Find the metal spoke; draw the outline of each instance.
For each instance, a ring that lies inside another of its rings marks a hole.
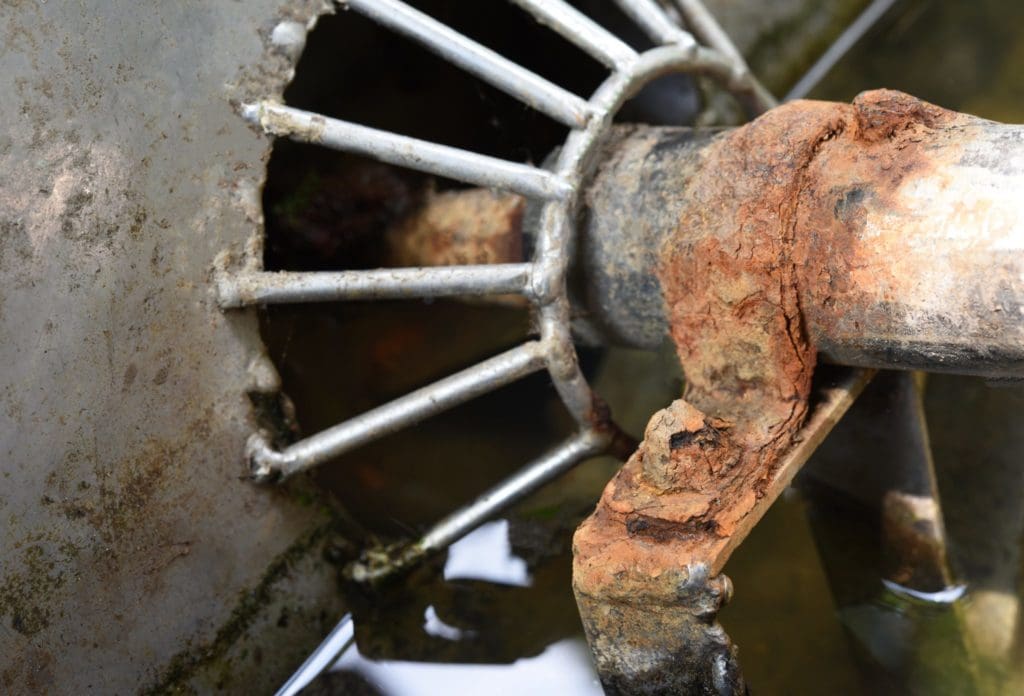
[[[496,53],[421,12],[397,0],[346,0],[344,5],[367,16],[375,21],[415,40],[446,59],[550,117],[573,128],[583,127],[592,113],[586,101]]]
[[[772,108],[777,105],[777,100],[756,78],[750,70],[745,60],[728,35],[700,0],[674,0],[676,7],[696,37],[733,63],[733,69],[729,85],[745,104],[751,116],[757,115]]]
[[[469,505],[454,512],[439,522],[422,537],[417,545],[424,553],[433,553],[444,549],[501,511],[520,501],[545,484],[567,471],[584,458],[598,454],[607,446],[608,437],[595,430],[586,430],[576,434],[480,496]]]
[[[286,477],[314,466],[350,450],[507,384],[544,367],[544,350],[541,342],[531,341],[369,411],[294,444],[280,452],[274,451],[258,436],[250,442],[250,458],[255,478]]]
[[[805,97],[835,65],[891,7],[895,4],[895,0],[874,0],[836,40],[784,97],[784,101],[789,101]]]
[[[550,172],[531,166],[499,159],[355,124],[267,101],[242,106],[242,116],[268,133],[371,157],[384,162],[477,185],[513,191],[524,195],[549,199],[562,199],[571,195],[574,189],[561,178]]]
[[[697,46],[696,41],[691,35],[676,24],[654,0],[615,0],[617,5],[654,40],[662,44],[677,44],[685,48]]]
[[[731,60],[746,72],[747,68],[745,60],[721,26],[700,0],[674,0],[675,5],[694,35],[706,44],[718,51]]]
[[[301,303],[342,300],[368,300],[514,294],[531,295],[531,263],[386,269],[363,271],[322,272],[259,272],[223,276],[218,283],[219,302],[222,307],[231,308],[267,304]]]
[[[296,696],[312,681],[323,672],[329,669],[346,650],[355,643],[354,624],[351,613],[346,613],[328,635],[281,688],[276,691],[275,696]]]
[[[616,68],[626,66],[637,59],[638,53],[607,30],[573,7],[562,0],[512,0],[512,2],[532,14],[536,19],[576,45],[610,68]]]
[[[489,490],[468,505],[450,514],[437,523],[416,542],[384,552],[388,557],[382,563],[380,554],[371,563],[357,562],[348,567],[349,574],[355,581],[375,583],[402,572],[429,556],[442,551],[502,511],[522,500],[545,484],[563,474],[583,459],[600,454],[607,450],[611,438],[609,434],[591,427],[580,431]]]

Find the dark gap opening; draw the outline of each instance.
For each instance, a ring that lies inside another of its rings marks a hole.
[[[282,376],[284,393],[293,401],[303,436],[313,434],[522,342],[533,331],[527,308],[451,301],[411,301],[267,307],[261,314],[262,336]],[[322,17],[311,34],[284,99],[288,104],[343,119],[515,161],[540,163],[563,142],[568,129],[414,44],[351,11]],[[560,440],[573,427],[546,373],[542,372],[319,466],[314,476],[372,530],[386,535],[409,536],[475,496]],[[265,266],[268,270],[328,270],[377,268],[388,264],[385,230],[419,207],[431,191],[462,186],[355,156],[280,139],[273,148],[264,195],[266,225]],[[577,95],[587,98],[608,75],[607,68],[505,0],[469,3],[452,0],[415,0],[412,5]],[[584,1],[578,7],[641,50],[651,45],[642,33],[609,3]],[[587,350],[580,355],[585,372],[593,374],[605,356],[602,350]]]

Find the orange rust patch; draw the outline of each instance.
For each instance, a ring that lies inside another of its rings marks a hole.
[[[499,194],[482,188],[465,191],[447,192],[431,195],[425,204],[387,232],[393,266],[467,265],[518,262],[523,260],[522,235],[522,217],[526,201],[521,196],[509,194]]]
[[[947,111],[897,92],[881,90],[858,96],[844,135],[821,149],[809,164],[799,195],[796,226],[802,233],[802,253],[805,261],[798,267],[802,312],[813,336],[826,336],[835,342],[857,341],[867,327],[893,324],[891,315],[902,316],[901,301],[914,297],[922,276],[920,272],[921,255],[913,253],[920,213],[909,209],[901,196],[901,185],[908,180],[921,180],[937,174],[959,156],[964,126],[978,119]],[[868,211],[885,211],[892,221],[882,229],[866,230]]]
[[[640,448],[607,487],[593,515],[578,529],[574,541],[576,590],[580,595],[625,598],[639,596],[670,598],[690,564],[706,563],[713,573],[720,572],[732,549],[749,531],[754,510],[770,504],[765,492],[782,454],[789,449],[806,418],[816,351],[809,336],[805,299],[843,291],[844,276],[858,265],[850,215],[857,201],[844,198],[851,189],[879,196],[928,163],[921,151],[924,133],[954,123],[957,115],[896,92],[881,90],[863,94],[851,105],[802,101],[779,107],[746,126],[721,136],[703,153],[701,165],[686,189],[687,204],[676,232],[667,239],[659,270],[671,331],[687,380],[686,397],[653,416]],[[836,173],[851,186],[839,194],[850,206],[837,205]]]

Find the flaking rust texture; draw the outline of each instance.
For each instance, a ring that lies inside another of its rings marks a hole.
[[[744,688],[734,649],[715,621],[715,612],[729,596],[729,581],[720,574],[729,555],[780,491],[778,464],[795,443],[807,417],[816,350],[808,324],[808,304],[830,313],[862,265],[856,256],[865,244],[848,218],[853,212],[836,205],[837,186],[857,182],[858,195],[884,196],[931,162],[923,151],[967,119],[896,92],[878,91],[862,94],[853,105],[800,101],[776,109],[743,128],[721,135],[702,152],[700,165],[685,190],[686,202],[676,230],[667,234],[658,271],[672,334],[687,381],[685,396],[651,418],[642,445],[607,487],[593,515],[581,525],[574,538],[574,586],[584,622],[607,691],[615,693],[741,693]]]

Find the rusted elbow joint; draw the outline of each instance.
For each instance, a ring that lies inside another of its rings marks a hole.
[[[910,217],[905,187],[930,178],[936,165],[936,148],[948,159],[965,128],[985,128],[984,123],[887,90],[862,94],[853,105],[799,101],[776,109],[747,126],[719,136],[692,154],[698,161],[677,201],[675,225],[664,233],[657,269],[669,328],[687,379],[686,397],[652,417],[642,445],[608,485],[593,515],[581,525],[574,538],[574,587],[584,623],[606,689],[614,693],[741,693],[745,690],[732,647],[714,616],[728,596],[729,581],[720,574],[729,555],[782,489],[779,464],[796,441],[809,412],[808,398],[821,335],[831,349],[845,344],[840,338],[867,314],[879,311],[878,291],[886,284],[900,292],[900,278],[884,274],[899,264],[876,257],[868,238],[887,232],[890,254],[904,229],[884,229],[870,217],[878,209]],[[883,277],[863,278],[866,269]],[[869,317],[877,326],[887,318]]]

